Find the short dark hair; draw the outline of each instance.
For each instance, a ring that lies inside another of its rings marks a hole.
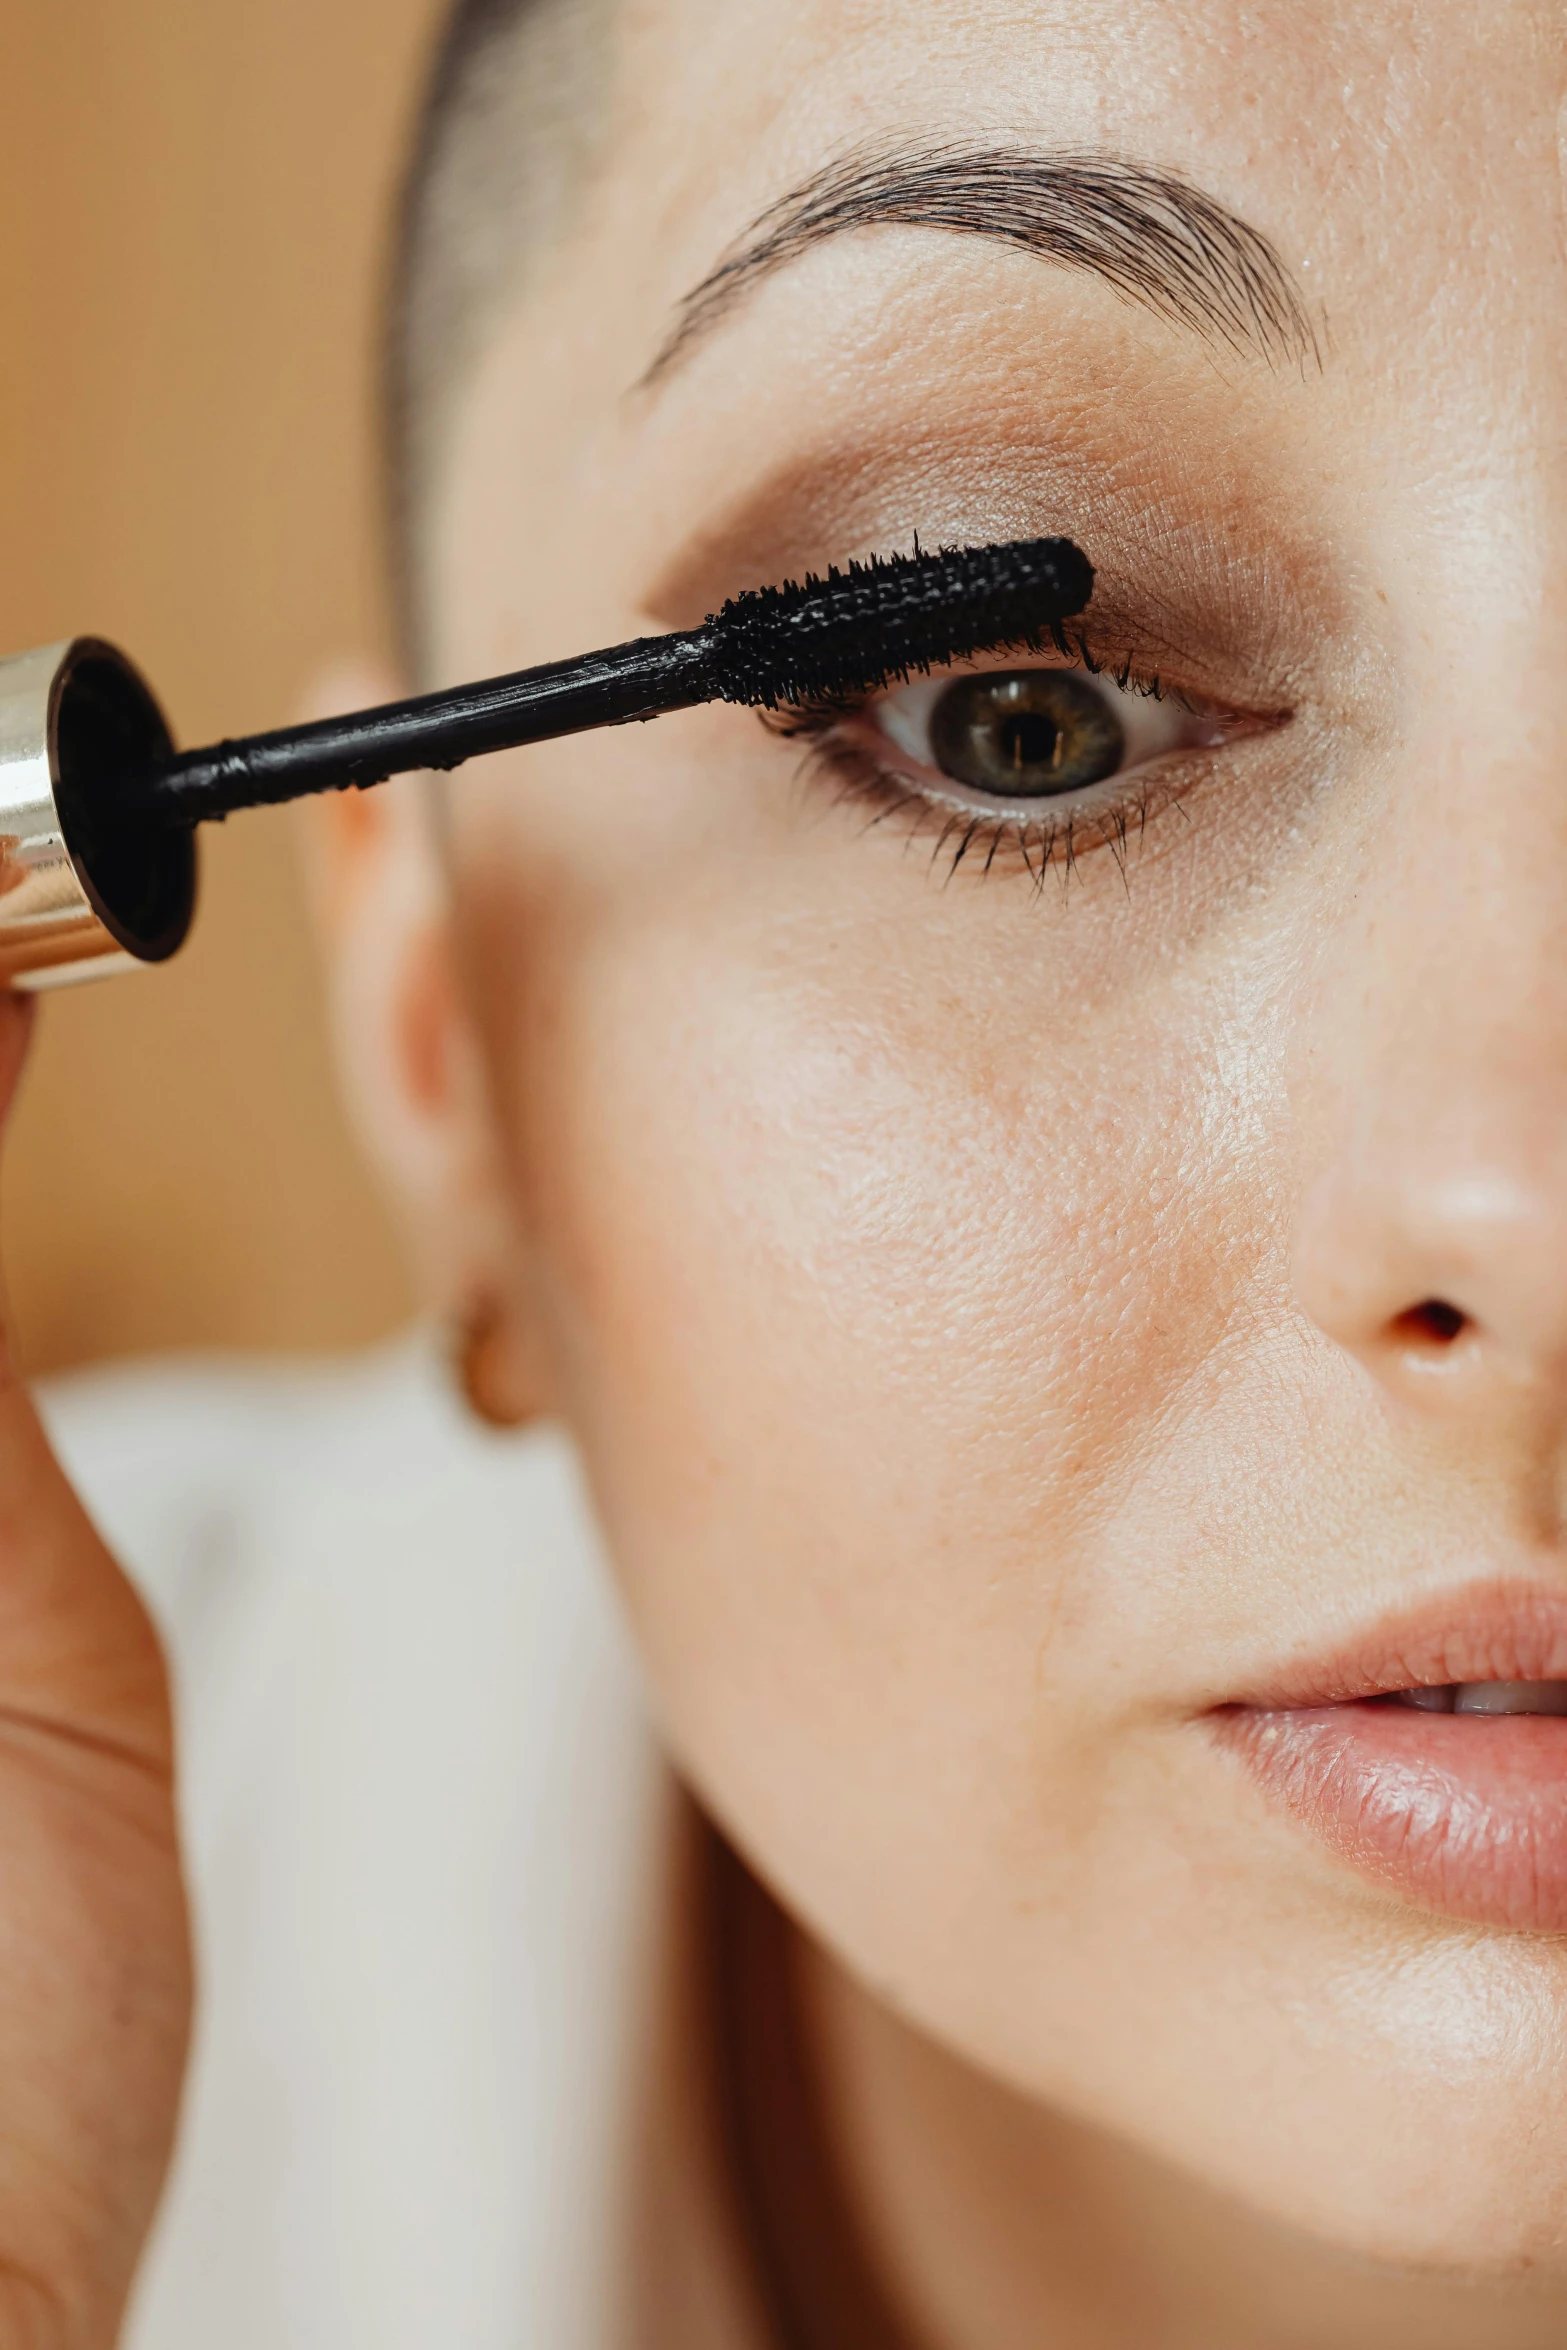
[[[611,68],[605,35],[614,0],[457,0],[437,46],[402,191],[396,234],[386,353],[386,415],[390,510],[405,639],[417,659],[422,541],[450,407],[481,356],[492,320],[565,227],[586,176]]]

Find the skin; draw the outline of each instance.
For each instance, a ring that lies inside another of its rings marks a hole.
[[[871,2243],[918,2345],[1548,2343],[1567,2325],[1567,1953],[1557,1937],[1457,1923],[1363,1880],[1266,1799],[1204,1723],[1210,1707],[1404,1609],[1497,1576],[1559,1589],[1567,1334],[1567,736],[1567,262],[1557,124],[1567,73],[1558,15],[1538,6],[1047,5],[1047,0],[649,0],[628,6],[607,159],[554,266],[501,321],[460,406],[434,508],[428,599],[433,674],[480,675],[692,619],[737,587],[876,548],[1069,530],[1095,557],[1106,627],[1248,725],[1153,804],[1123,863],[1102,847],[1044,878],[931,863],[939,824],[876,826],[744,711],[708,710],[493,762],[451,786],[441,844],[420,784],[321,812],[320,873],[349,1092],[406,1211],[435,1306],[490,1316],[489,1381],[510,1408],[559,1413],[579,1441],[674,1757],[801,1926],[832,2105]],[[1321,369],[1214,350],[1087,279],[976,241],[899,228],[837,241],[765,284],[654,392],[634,391],[681,295],[771,198],[852,145],[935,133],[1114,151],[1187,174],[1269,235],[1313,305]],[[157,1992],[119,2049],[156,2114],[180,1949],[172,1863],[108,1826],[124,1940]],[[138,2209],[88,2125],[73,2139],[90,2212]],[[1438,1361],[1399,1317],[1435,1295],[1469,1319]],[[84,1530],[78,1638],[123,1592]],[[104,2032],[97,1979],[71,1972],[70,2029]],[[10,2075],[49,2108],[50,2079],[17,2049]]]
[[[167,2164],[188,2035],[191,1966],[173,1806],[172,1737],[163,1659],[147,1616],[65,1481],[7,1353],[0,1360],[0,2071],[0,2337],[9,2347],[111,2343]],[[11,1100],[31,1027],[31,1006],[13,997],[0,1002],[0,1103]]]

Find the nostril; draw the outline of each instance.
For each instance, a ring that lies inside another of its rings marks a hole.
[[[1399,1315],[1393,1325],[1394,1332],[1406,1342],[1437,1349],[1449,1347],[1468,1326],[1468,1315],[1444,1299],[1429,1298]]]

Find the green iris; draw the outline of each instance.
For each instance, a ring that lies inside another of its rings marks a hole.
[[[994,796],[1013,799],[1045,798],[1075,792],[1115,772],[1125,756],[1125,730],[1089,678],[1069,670],[1033,669],[959,677],[946,687],[932,709],[929,726],[932,754],[942,773]]]

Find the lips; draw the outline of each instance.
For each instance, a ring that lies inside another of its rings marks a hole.
[[[1392,1620],[1319,1664],[1293,1667],[1208,1716],[1216,1732],[1274,1800],[1360,1873],[1421,1906],[1487,1925],[1539,1932],[1567,1933],[1567,1600],[1527,1588],[1491,1586],[1443,1607]]]

